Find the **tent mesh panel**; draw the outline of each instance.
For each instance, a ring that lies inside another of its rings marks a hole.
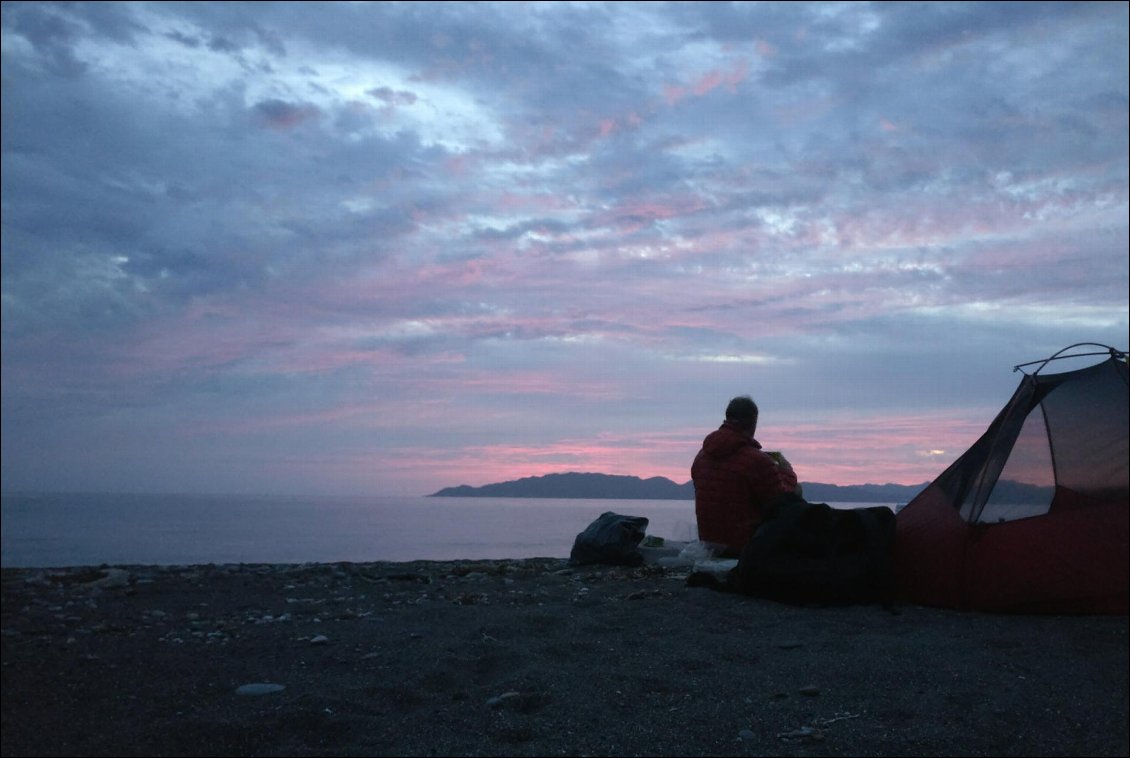
[[[1026,376],[1013,397],[978,441],[937,479],[966,522],[995,522],[1039,515],[1061,507],[1078,507],[1082,504],[1126,500],[1130,493],[1130,408],[1126,362],[1112,358],[1094,366],[1064,373]]]

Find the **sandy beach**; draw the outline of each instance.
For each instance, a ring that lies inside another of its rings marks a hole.
[[[796,607],[686,586],[686,569],[571,566],[563,559],[504,561],[12,569],[3,570],[2,669],[2,755],[788,755],[1127,755],[1128,667],[1127,618],[984,615],[912,606],[825,608]]]

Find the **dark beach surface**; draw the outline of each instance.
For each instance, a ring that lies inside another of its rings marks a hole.
[[[984,615],[913,606],[824,608],[797,607],[686,586],[686,570],[658,567],[572,567],[559,558],[504,561],[3,569],[2,638],[2,755],[671,755],[1014,755],[1128,755],[1128,618]]]

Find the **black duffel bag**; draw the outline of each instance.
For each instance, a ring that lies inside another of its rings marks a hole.
[[[704,586],[792,604],[809,605],[892,604],[894,596],[893,550],[895,534],[895,517],[892,510],[883,506],[853,509],[835,509],[824,503],[810,503],[797,496],[785,496],[774,503],[740,554],[738,563],[720,583],[707,575],[693,574],[687,579],[690,586]]]

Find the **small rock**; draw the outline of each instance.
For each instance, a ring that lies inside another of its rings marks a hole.
[[[52,584],[44,572],[39,572],[30,576],[29,576],[24,579],[25,584],[32,586],[49,586]]]
[[[108,568],[104,570],[104,576],[95,580],[86,583],[87,586],[101,588],[126,586],[129,584],[130,574],[127,570],[114,568]]]
[[[755,739],[755,735],[750,729],[744,729],[739,732],[739,740],[744,741],[751,741]]]
[[[328,638],[324,635],[317,635],[313,637],[309,641],[311,645],[323,645],[328,643]]]
[[[520,693],[513,691],[509,691],[495,697],[493,697],[487,700],[487,705],[492,708],[500,707],[505,701],[513,698],[520,697]]]
[[[235,690],[236,694],[240,695],[255,696],[277,693],[285,689],[285,686],[271,683],[251,683],[242,685]]]
[[[814,686],[806,686],[802,687],[798,690],[799,694],[803,695],[807,697],[815,697],[820,695],[821,691],[818,687]]]
[[[799,741],[809,743],[821,742],[825,736],[819,731],[813,728],[805,726],[793,731],[777,734],[778,739],[790,741]]]

